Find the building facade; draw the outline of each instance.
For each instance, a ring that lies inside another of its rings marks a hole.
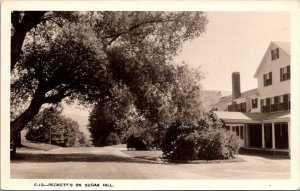
[[[241,147],[245,149],[261,150],[276,153],[289,153],[290,143],[290,110],[291,106],[290,99],[290,80],[291,76],[290,67],[290,43],[286,42],[271,42],[264,55],[254,75],[257,80],[257,88],[244,92],[240,92],[240,75],[237,71],[232,74],[232,95],[223,97],[220,100],[214,107],[215,112],[219,117],[225,121],[229,129],[237,133],[240,138]]]

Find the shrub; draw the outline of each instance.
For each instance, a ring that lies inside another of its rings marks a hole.
[[[239,140],[237,136],[232,132],[225,129],[222,121],[218,120],[215,116],[209,115],[209,116],[201,120],[195,125],[191,124],[187,125],[183,124],[181,121],[177,121],[171,124],[169,128],[166,130],[164,138],[162,142],[162,146],[163,155],[167,158],[172,159],[189,160],[198,159],[203,160],[226,159],[233,158],[235,153],[239,150]]]
[[[173,123],[172,123],[170,127],[168,128],[167,129],[161,146],[163,153],[166,158],[174,159],[178,159],[185,160],[194,159],[195,157],[197,142],[197,134],[194,133],[192,128],[183,124],[181,121],[177,121]]]
[[[202,131],[199,139],[198,146],[198,159],[208,160],[221,159],[226,159],[233,158],[235,153],[238,151],[239,145],[239,141],[237,136],[233,133],[227,130],[223,129],[219,129],[209,128],[209,129]]]
[[[223,157],[221,156],[222,150],[222,139],[221,141],[222,136],[219,129],[214,129],[211,128],[201,131],[200,137],[198,140],[198,150],[197,148],[198,159],[207,160],[220,159]]]
[[[121,142],[119,137],[116,133],[112,132],[107,136],[107,137],[105,141],[105,144],[108,145],[115,145],[120,143]]]
[[[134,134],[134,133],[130,135],[129,136],[127,139],[127,149],[144,150],[148,150],[147,144],[146,143],[142,136],[138,134]]]

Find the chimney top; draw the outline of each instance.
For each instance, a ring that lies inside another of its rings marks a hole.
[[[232,75],[232,98],[233,100],[241,96],[240,83],[240,73],[238,72],[233,72]]]

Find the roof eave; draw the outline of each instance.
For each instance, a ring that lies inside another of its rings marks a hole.
[[[267,55],[267,53],[268,53],[270,48],[272,44],[275,44],[273,43],[275,42],[271,41],[266,51],[265,52],[265,53],[262,59],[261,60],[259,65],[253,77],[256,78],[257,78],[259,72],[262,66],[263,62],[265,59]]]

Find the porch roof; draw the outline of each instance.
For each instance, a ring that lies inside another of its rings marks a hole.
[[[227,123],[257,123],[272,122],[272,121],[276,122],[281,121],[285,121],[290,120],[290,111],[285,111],[273,113],[254,113],[236,112],[218,111],[214,111],[214,112],[218,117],[222,119]]]

